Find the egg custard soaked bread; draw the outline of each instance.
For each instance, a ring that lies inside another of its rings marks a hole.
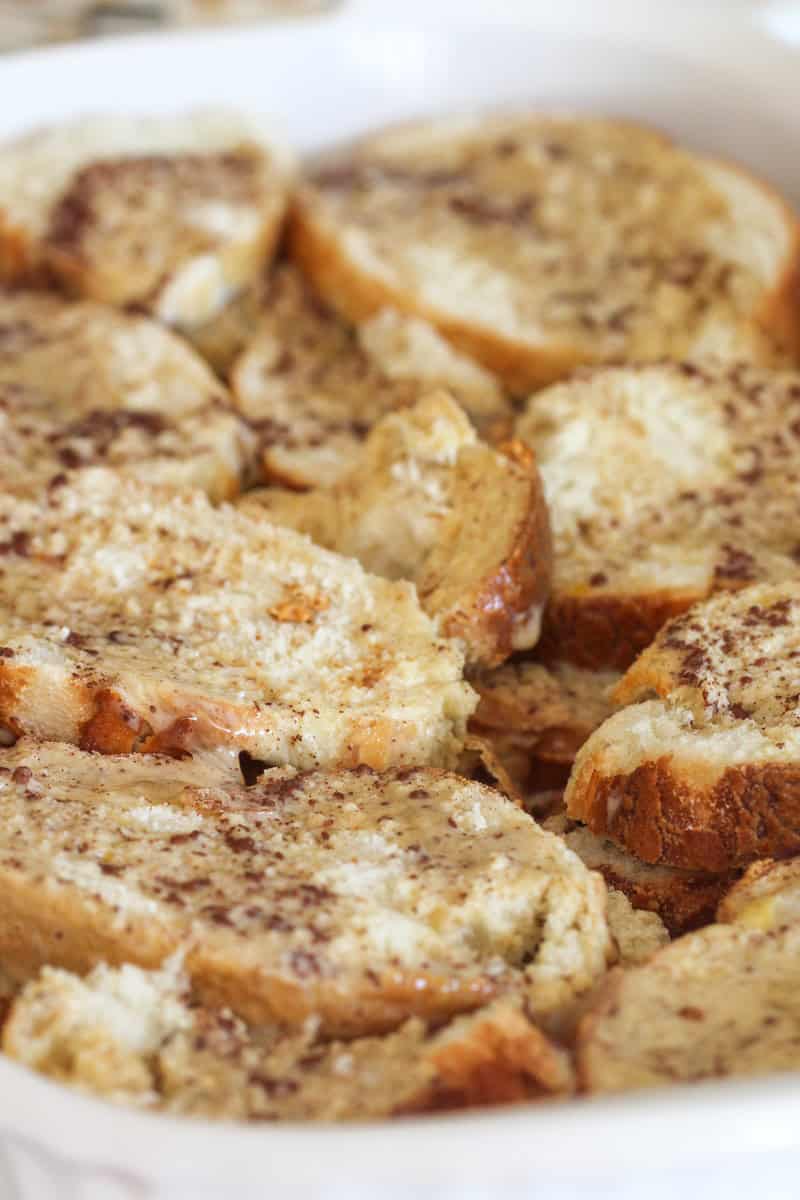
[[[550,1020],[593,985],[611,957],[604,883],[561,843],[496,791],[439,770],[296,772],[290,768],[268,770],[251,788],[206,762],[137,755],[103,756],[61,744],[22,740],[0,754],[0,884],[4,900],[0,914],[0,962],[23,978],[47,963],[81,973],[102,962],[157,966],[172,952],[185,948],[185,971],[206,1002],[229,1006],[245,1019],[299,1026],[314,1016],[323,1034],[348,1036],[393,1029],[412,1015],[435,1021],[478,1008],[507,991],[523,996],[529,1013]]]
[[[463,654],[456,642],[438,636],[410,584],[369,577],[359,564],[319,548],[300,535],[224,506],[215,510],[200,492],[177,495],[155,488],[148,490],[96,467],[79,473],[74,483],[51,490],[36,503],[0,495],[0,722],[13,732],[57,739],[106,752],[142,750],[176,753],[215,746],[241,751],[272,764],[288,763],[303,768],[321,765],[455,764],[476,698],[462,678]]]
[[[237,494],[254,470],[255,450],[252,435],[230,404],[227,391],[184,341],[148,318],[126,314],[93,302],[71,302],[46,293],[0,291],[0,491],[34,498],[48,488],[62,486],[75,471],[101,464],[140,482],[153,482],[178,488],[200,487],[217,501]]]
[[[613,1092],[734,1076],[757,1076],[800,1067],[800,924],[767,931],[732,925],[712,925],[682,938],[662,950],[641,967],[612,973],[589,1014],[583,1018],[578,1036],[577,1063],[580,1086],[590,1092]]]
[[[267,481],[301,490],[329,486],[358,466],[363,440],[381,416],[415,403],[426,390],[446,387],[480,429],[510,423],[511,408],[496,379],[472,361],[457,353],[426,322],[386,309],[356,330],[339,318],[316,297],[298,270],[286,263],[271,274],[258,301],[254,333],[231,375],[235,402],[260,439],[263,470]]]
[[[799,373],[709,362],[590,369],[531,398],[515,434],[534,449],[549,507],[554,540],[554,575],[541,646],[543,656],[572,661],[583,667],[626,669],[666,620],[715,591],[800,576],[797,529],[800,516],[800,473],[795,466],[800,445],[800,377]]]
[[[240,506],[256,520],[259,515],[309,534],[317,543],[359,560],[366,568],[388,578],[413,580],[423,609],[436,621],[439,631],[465,643],[468,662],[493,665],[506,659],[513,650],[529,648],[537,642],[550,575],[551,552],[548,516],[533,455],[520,445],[497,451],[480,442],[462,409],[445,393],[433,393],[409,409],[387,415],[373,428],[353,469],[331,487],[306,493],[268,489],[245,495]]]
[[[564,376],[579,363],[683,357],[709,349],[728,348],[742,336],[759,356],[761,330],[796,353],[800,340],[796,282],[800,244],[797,218],[780,196],[741,169],[677,147],[659,133],[634,124],[594,118],[528,114],[447,120],[391,127],[321,159],[297,200],[290,229],[292,252],[324,299],[352,320],[362,321],[387,304],[429,320],[452,342],[502,377],[508,386],[521,393]]]
[[[800,707],[800,583],[765,584],[714,597],[667,624],[615,689],[618,701],[628,704],[599,727],[579,751],[566,792],[567,811],[597,834],[608,837],[643,860],[693,870],[723,872],[766,856],[785,856],[800,853]]]
[[[128,964],[118,968],[98,966],[84,979],[59,969],[45,968],[15,1002],[2,1042],[5,1053],[53,1079],[107,1099],[180,1115],[234,1120],[351,1120],[524,1101],[568,1093],[573,1087],[569,1056],[541,1033],[514,1001],[502,997],[471,1015],[453,1019],[437,1034],[419,1019],[411,1019],[394,1032],[345,1041],[321,1041],[313,1019],[300,1031],[289,1032],[276,1025],[249,1026],[229,1010],[199,1006],[177,962],[170,961],[159,971],[146,971]]]
[[[269,143],[259,123],[231,113],[210,111],[171,118],[89,117],[36,131],[0,146],[0,277],[10,280],[50,277],[79,296],[125,307],[135,306],[185,331],[204,325],[256,278],[278,240],[286,205],[289,174],[284,154]]]

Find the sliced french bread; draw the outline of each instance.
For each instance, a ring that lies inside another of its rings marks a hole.
[[[289,172],[285,156],[268,141],[260,123],[225,111],[207,111],[172,118],[90,117],[44,128],[0,146],[0,277],[10,280],[52,277],[75,294],[119,306],[134,306],[184,330],[205,324],[256,278],[277,242],[286,208]]]
[[[358,563],[319,548],[300,535],[224,506],[215,509],[200,492],[177,495],[124,480],[107,470],[94,468],[77,473],[75,483],[51,490],[36,503],[0,494],[0,723],[15,733],[58,739],[105,752],[161,751],[173,754],[217,747],[246,752],[270,764],[376,766],[457,763],[475,696],[462,678],[463,652],[454,641],[441,638],[419,605],[412,585],[368,576]]]
[[[208,1002],[228,1006],[247,1019],[299,1026],[316,1016],[324,1033],[351,1035],[395,1028],[411,1015],[436,1020],[479,1007],[506,990],[524,994],[529,1011],[549,1018],[594,983],[611,955],[604,883],[562,844],[496,791],[429,767],[380,774],[369,770],[297,773],[290,768],[269,770],[251,788],[206,762],[137,755],[103,756],[61,744],[23,740],[0,754],[0,960],[21,978],[48,963],[81,973],[102,962],[157,966],[170,954],[183,948],[187,975]]]
[[[796,351],[800,341],[796,284],[800,238],[796,215],[776,192],[738,167],[681,149],[659,133],[631,123],[587,117],[523,114],[444,120],[389,128],[321,159],[296,200],[290,232],[292,252],[323,298],[352,320],[362,321],[387,304],[431,321],[453,343],[499,374],[510,388],[524,392],[562,377],[579,363],[676,357],[747,343],[749,353],[770,355],[760,332]]]
[[[732,925],[713,925],[680,938],[639,967],[612,973],[592,1011],[580,1023],[577,1047],[579,1083],[589,1092],[616,1092],[738,1076],[755,1076],[800,1068],[800,925],[767,932]]]
[[[274,1026],[249,1026],[229,1010],[201,1007],[192,998],[189,980],[170,963],[160,971],[146,971],[128,964],[119,968],[97,967],[84,979],[59,969],[45,968],[17,999],[3,1037],[3,1048],[8,1055],[53,1079],[110,1100],[187,1116],[234,1120],[350,1120],[529,1100],[568,1093],[573,1085],[568,1056],[540,1033],[514,1002],[503,998],[431,1035],[424,1022],[414,1018],[390,1034],[330,1042],[318,1041],[313,1020],[300,1032],[291,1033]]]
[[[799,575],[797,526],[800,513],[800,485],[794,463],[800,443],[800,373],[707,362],[588,369],[531,399],[516,427],[516,436],[534,448],[551,514],[555,550],[553,588],[546,616],[541,654],[592,668],[626,669],[665,621],[711,593],[762,580],[778,581]]]
[[[386,309],[356,330],[342,321],[315,297],[299,272],[287,263],[276,270],[265,285],[255,334],[231,373],[235,402],[260,439],[265,480],[301,490],[332,485],[359,464],[363,440],[380,417],[416,402],[424,392],[444,386],[482,430],[510,426],[511,408],[493,376],[453,350],[427,323]]]
[[[422,605],[444,635],[463,641],[470,664],[496,665],[516,650],[530,648],[538,638],[543,607],[549,583],[551,553],[548,517],[533,456],[519,444],[500,452],[479,441],[464,412],[446,393],[433,393],[410,408],[385,416],[371,431],[353,468],[333,486],[305,493],[270,488],[248,493],[239,506],[256,520],[259,515],[310,535],[316,543],[357,559],[369,570],[391,579],[413,580]]]
[[[800,844],[800,583],[759,584],[738,592],[718,595],[668,623],[625,675],[616,690],[616,699],[627,705],[601,725],[579,751],[565,795],[569,814],[647,862],[721,873],[766,856],[797,854]]]
[[[126,314],[93,302],[71,302],[44,293],[0,291],[0,490],[22,497],[34,497],[49,487],[63,486],[74,471],[101,464],[139,482],[152,482],[178,488],[200,487],[217,501],[236,495],[254,470],[255,448],[252,434],[230,405],[229,396],[205,365],[180,338],[148,318]]]

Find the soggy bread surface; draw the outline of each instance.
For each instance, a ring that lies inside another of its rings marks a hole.
[[[288,176],[285,158],[266,139],[260,124],[230,113],[209,111],[172,118],[89,117],[36,131],[0,146],[0,274],[11,280],[51,276],[75,294],[119,306],[135,306],[184,329],[204,324],[256,278],[277,242],[286,205]]]
[[[265,480],[301,490],[331,485],[358,465],[363,440],[378,420],[390,412],[407,407],[436,387],[447,388],[481,429],[510,420],[510,408],[495,378],[454,350],[427,323],[387,309],[356,330],[340,319],[315,296],[297,269],[286,263],[272,273],[259,300],[255,331],[231,375],[235,402],[260,439]]]
[[[192,997],[189,982],[173,961],[158,971],[146,971],[128,964],[116,969],[100,966],[83,979],[61,970],[46,967],[17,1000],[3,1038],[3,1049],[13,1058],[52,1078],[104,1098],[182,1115],[241,1120],[361,1120],[405,1113],[449,1110],[524,1101],[570,1092],[573,1074],[566,1054],[543,1035],[512,1000],[499,999],[473,1015],[454,1019],[440,1032],[432,1035],[422,1020],[412,1019],[395,1032],[346,1041],[321,1042],[313,1019],[300,1031],[290,1032],[273,1025],[249,1026],[226,1009],[203,1007]]]
[[[441,632],[465,643],[468,662],[492,665],[507,658],[512,650],[530,648],[538,638],[542,610],[549,583],[551,553],[549,523],[534,460],[520,447],[503,454],[480,442],[461,408],[445,393],[433,393],[409,409],[385,416],[373,429],[352,469],[331,487],[306,493],[269,489],[245,495],[240,507],[255,518],[259,513],[310,535],[319,544],[359,560],[368,569],[391,579],[413,580],[423,608],[435,620]]]
[[[739,335],[758,346],[761,330],[795,350],[798,342],[798,307],[794,289],[800,242],[796,217],[780,196],[739,168],[683,150],[658,133],[631,123],[584,117],[556,117],[521,114],[404,125],[379,132],[322,159],[296,203],[291,230],[292,251],[323,297],[353,320],[364,320],[387,303],[430,320],[455,344],[501,375],[512,388],[526,390],[565,376],[576,364],[614,359],[645,360],[684,356],[737,343]]]
[[[583,1019],[578,1040],[578,1071],[581,1084],[590,1092],[615,1092],[736,1076],[757,1076],[800,1067],[800,1005],[798,1001],[800,927],[794,926],[773,932],[763,932],[734,925],[712,925],[679,939],[640,967],[614,974],[594,1010]]]
[[[318,548],[295,532],[252,520],[229,507],[214,509],[199,492],[176,496],[123,481],[107,470],[92,469],[35,503],[0,497],[0,726],[107,752],[148,750],[179,754],[194,748],[230,747],[276,765],[449,764],[456,762],[475,697],[462,678],[463,655],[456,642],[438,637],[410,585],[367,576],[357,563]]]
[[[32,498],[49,488],[61,487],[74,472],[89,466],[105,465],[139,482],[151,482],[178,488],[200,487],[215,501],[234,496],[251,475],[254,452],[252,436],[231,406],[228,395],[203,362],[177,337],[146,317],[129,315],[93,302],[70,302],[44,293],[0,292],[0,457],[3,463],[0,490]]]
[[[543,654],[587,667],[627,668],[665,621],[711,593],[798,575],[797,515],[800,510],[800,476],[794,466],[800,442],[800,373],[709,362],[592,369],[532,397],[516,428],[516,436],[531,446],[536,454],[551,515],[554,543],[553,589],[543,633]]]
[[[154,967],[179,947],[186,950],[186,972],[203,995],[255,1021],[272,1020],[296,1026],[315,1015],[327,1032],[348,1035],[390,1029],[414,1015],[434,1020],[479,1007],[506,990],[524,991],[529,1012],[546,1015],[592,985],[610,957],[604,887],[557,838],[543,831],[521,809],[490,789],[438,770],[307,772],[269,770],[249,789],[220,767],[153,756],[102,756],[55,743],[20,742],[0,755],[0,879],[4,900],[0,921],[0,961],[21,975],[48,963],[83,972],[104,961]]]

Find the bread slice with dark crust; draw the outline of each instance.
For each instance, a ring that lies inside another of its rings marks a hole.
[[[511,407],[493,376],[453,350],[427,323],[386,309],[357,330],[341,320],[316,297],[297,269],[286,263],[271,274],[257,303],[258,317],[246,351],[238,360],[231,375],[235,402],[261,440],[263,470],[267,481],[301,490],[331,485],[357,466],[365,437],[377,421],[390,412],[412,405],[426,392],[440,386],[450,392],[480,429],[511,425]]]
[[[118,969],[99,966],[85,979],[48,967],[17,998],[3,1038],[3,1048],[9,1056],[55,1080],[106,1099],[182,1116],[251,1121],[365,1120],[405,1113],[447,1111],[562,1096],[573,1089],[569,1056],[542,1034],[514,1001],[503,998],[433,1034],[421,1019],[411,1019],[396,1032],[346,1041],[320,1041],[314,1020],[298,1033],[271,1026],[251,1027],[228,1010],[198,1006],[185,975],[171,963],[159,971],[145,971],[127,964]]]
[[[800,710],[797,703],[800,680],[800,583],[760,585],[709,599],[668,624],[618,684],[617,700],[630,703],[601,726],[579,751],[565,797],[569,813],[645,861],[710,872],[724,872],[765,856],[797,854],[800,848]]]
[[[53,489],[36,502],[0,495],[0,724],[15,733],[62,740],[111,754],[138,750],[176,754],[214,748],[245,752],[272,765],[286,763],[303,768],[325,765],[455,765],[476,697],[463,679],[463,650],[453,641],[439,637],[410,584],[369,577],[357,563],[315,546],[306,538],[223,505],[215,509],[199,491],[178,495],[125,480],[96,467],[79,472],[74,483]]]
[[[184,330],[205,324],[256,278],[276,246],[286,206],[289,173],[285,156],[270,143],[258,122],[221,111],[189,114],[173,118],[89,117],[36,131],[0,146],[0,277],[10,281],[50,277],[75,294],[121,307],[136,307]]]
[[[253,474],[255,450],[252,434],[230,404],[228,393],[182,339],[146,317],[129,315],[93,302],[69,302],[57,296],[30,292],[0,292],[0,491],[33,498],[49,487],[63,486],[75,471],[101,464],[141,483],[154,483],[177,488],[201,487],[216,502],[236,495]]]
[[[548,517],[533,456],[520,443],[498,451],[479,441],[465,414],[446,393],[432,393],[411,408],[385,416],[371,431],[353,468],[333,486],[307,493],[270,489],[246,494],[239,506],[255,519],[260,515],[308,534],[320,545],[356,558],[369,570],[393,579],[404,578],[414,582],[423,609],[434,619],[440,632],[465,644],[468,662],[492,666],[536,642],[549,581],[551,553]]]
[[[664,623],[707,595],[761,581],[776,581],[799,576],[797,524],[800,507],[800,485],[794,464],[800,443],[800,373],[709,361],[590,369],[533,397],[516,426],[516,436],[534,448],[551,514],[555,550],[553,588],[546,615],[540,654],[571,661],[587,668],[612,667],[624,671]]]
[[[714,921],[720,899],[728,894],[736,877],[736,873],[712,874],[644,863],[609,840],[596,836],[585,826],[569,820],[563,812],[542,820],[543,827],[562,836],[567,846],[577,854],[588,868],[600,872],[610,889],[616,889],[627,897],[635,909],[657,913],[673,938]]]
[[[290,227],[291,251],[323,297],[351,320],[362,321],[387,304],[430,320],[456,345],[500,375],[512,389],[524,392],[563,377],[581,363],[685,357],[706,350],[728,350],[740,340],[756,355],[762,353],[762,331],[795,352],[800,342],[796,288],[800,242],[796,215],[776,192],[738,167],[676,147],[663,134],[626,122],[576,116],[522,114],[429,121],[382,130],[320,160],[297,198]]]
[[[325,1034],[355,1035],[394,1028],[414,1015],[433,1021],[477,1008],[505,991],[523,992],[530,1012],[551,1015],[593,984],[611,956],[603,885],[562,843],[498,793],[452,774],[424,768],[379,774],[368,770],[332,772],[268,771],[250,788],[208,763],[140,755],[100,756],[60,744],[23,741],[0,754],[0,880],[4,901],[0,915],[0,961],[22,977],[48,963],[81,973],[102,962],[155,966],[183,947],[187,974],[208,1002],[231,1007],[246,1019],[298,1026],[316,1015]]]
[[[770,933],[734,925],[713,925],[679,939],[641,966],[611,974],[591,1012],[581,1021],[577,1043],[578,1084],[591,1093],[624,1091],[739,1076],[758,1076],[800,1067],[800,928],[797,924]]]
[[[495,753],[523,795],[564,784],[577,751],[589,735],[615,709],[609,693],[620,676],[610,671],[586,671],[566,663],[545,664],[531,659],[515,658],[493,671],[478,672],[471,679],[481,699],[470,721],[470,728],[475,734],[488,740]]]

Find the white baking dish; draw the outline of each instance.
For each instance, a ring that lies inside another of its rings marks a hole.
[[[767,36],[763,7],[733,2],[597,3],[593,0],[401,0],[352,0],[334,15],[243,31],[122,41],[0,59],[0,134],[89,110],[157,111],[222,102],[268,113],[288,139],[302,151],[383,122],[427,112],[516,103],[601,110],[657,122],[691,143],[743,160],[800,201],[800,135],[797,131],[800,55]],[[647,1196],[649,1200],[678,1195],[796,1197],[800,1160],[800,1079],[791,1077],[755,1084],[730,1084],[606,1101],[348,1128],[211,1126],[137,1114],[90,1101],[37,1078],[13,1064],[0,1060],[0,1200],[128,1200],[207,1197],[400,1198]],[[774,28],[791,29],[786,3]]]

